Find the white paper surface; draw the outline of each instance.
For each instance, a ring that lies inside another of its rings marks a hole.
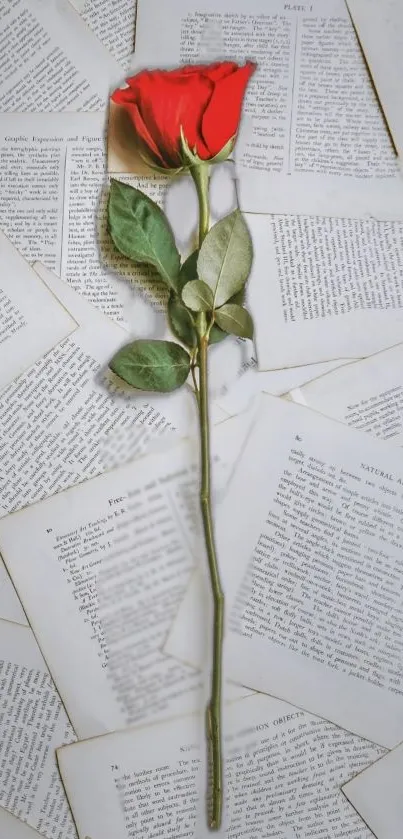
[[[216,834],[230,839],[277,835],[288,839],[302,835],[348,836],[352,839],[370,839],[370,832],[340,792],[340,781],[379,755],[379,748],[283,702],[261,696],[241,700],[225,710],[225,749],[226,804],[222,830]],[[211,835],[205,824],[204,799],[205,769],[203,764],[204,746],[200,719],[196,716],[173,720],[166,724],[108,735],[59,750],[58,760],[77,824],[80,839],[88,835],[103,839],[128,839],[131,833],[156,837],[173,835],[178,839],[206,839]]]
[[[334,361],[270,371],[258,371],[257,362],[254,351],[251,358],[248,349],[248,343],[239,338],[239,342],[234,342],[234,351],[238,350],[241,360],[234,368],[234,372],[228,375],[228,367],[225,368],[226,380],[214,390],[214,396],[219,406],[231,415],[246,409],[260,392],[266,392],[277,396],[281,396],[298,387],[343,365],[349,361],[340,359]]]
[[[400,625],[403,619],[400,583],[401,532],[403,511],[403,457],[400,451],[292,403],[263,395],[259,418],[253,427],[222,506],[217,526],[217,545],[227,597],[226,673],[234,680],[254,689],[277,695],[389,748],[400,742],[403,729],[403,696],[400,666]],[[201,664],[204,654],[203,634],[195,611],[191,630],[188,618],[197,599],[193,587],[202,585],[200,578],[195,577],[179,613],[176,644],[172,635],[166,650],[186,661]]]
[[[30,827],[16,818],[3,808],[0,807],[0,827],[1,835],[5,837],[5,839],[37,839],[40,835]]]
[[[11,621],[21,624],[27,625],[27,620],[23,609],[3,561],[0,556],[0,619]]]
[[[73,332],[77,326],[75,321],[47,288],[0,230],[0,258],[1,262],[0,297],[0,390],[34,363],[56,344]]]
[[[31,826],[48,839],[56,835],[62,839],[75,839],[76,832],[64,790],[57,769],[55,750],[60,746],[73,741],[75,736],[64,710],[32,632],[30,628],[0,620],[0,646],[1,650],[0,677],[2,691],[0,727],[0,805]],[[0,835],[5,839],[9,838],[8,823],[4,814],[0,809],[0,828],[7,827]],[[15,825],[11,829],[11,836],[26,839],[22,827],[19,834]]]
[[[91,111],[104,109],[110,92],[119,85],[122,72],[121,67],[93,34],[67,0],[14,0],[2,4],[0,11],[0,27],[2,31],[2,74],[0,84],[0,111],[37,111],[41,112],[78,110]]]
[[[248,87],[236,151],[240,207],[245,211],[344,215],[347,211],[360,216],[364,212],[401,212],[403,199],[400,179],[395,155],[344,0],[316,0],[308,4],[285,4],[279,0],[251,0],[246,9],[242,0],[223,0],[218,9],[214,0],[205,0],[201,6],[194,0],[176,0],[162,7],[158,0],[138,0],[136,42],[132,67],[136,69],[152,66],[172,66],[228,58],[242,63],[246,58],[254,60],[259,65]]]
[[[359,774],[342,788],[345,795],[365,821],[378,839],[400,839],[402,831],[403,817],[402,779],[403,773],[403,745],[400,745],[390,753],[378,760],[371,766]]]
[[[340,358],[360,358],[387,348],[401,341],[403,325],[403,302],[401,282],[401,249],[403,245],[403,222],[381,222],[374,219],[333,218],[313,216],[270,216],[248,215],[248,223],[253,238],[254,256],[249,288],[249,299],[255,325],[255,340],[259,369],[266,370],[327,361]]]
[[[302,387],[292,391],[291,395],[294,400],[319,412],[399,446],[403,445],[403,344],[399,345],[323,376]]]
[[[396,147],[401,157],[403,149],[403,113],[401,103],[401,93],[403,81],[403,9],[399,0],[347,0],[347,5],[351,15],[375,85],[389,127]]]

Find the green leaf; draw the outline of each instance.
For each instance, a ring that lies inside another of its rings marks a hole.
[[[228,303],[215,311],[215,320],[219,327],[227,333],[236,335],[240,337],[248,338],[252,339],[253,335],[253,321],[248,311],[239,305],[231,303]]]
[[[210,329],[209,338],[209,344],[215,344],[219,343],[223,340],[228,337],[228,333],[225,332],[221,329],[214,323]]]
[[[172,331],[177,338],[189,348],[193,349],[197,342],[197,338],[193,323],[192,318],[190,313],[182,301],[172,292],[168,302],[168,317]]]
[[[198,312],[213,310],[213,294],[209,286],[201,280],[192,280],[185,285],[182,291],[182,299],[186,306],[193,311]]]
[[[116,353],[109,365],[112,371],[130,385],[138,389],[149,391],[170,392],[180,387],[186,381],[190,368],[190,357],[184,348],[174,342],[151,340],[137,340],[127,345]]]
[[[223,340],[228,337],[228,333],[224,331],[215,323],[213,323],[209,335],[209,344],[214,344],[219,343]],[[229,303],[235,303],[241,305],[244,303],[245,295],[245,287],[242,290],[229,299]]]
[[[181,267],[179,276],[178,280],[179,290],[182,290],[185,285],[190,281],[194,280],[198,278],[197,269],[197,261],[199,253],[199,250],[196,250],[188,257]]]
[[[165,215],[155,202],[139,190],[131,186],[112,179],[110,189],[108,205],[108,221],[110,234],[115,245],[120,252],[135,262],[149,264],[155,267],[166,284],[174,290],[178,290],[178,280],[180,268],[180,258],[171,228]]]
[[[218,308],[228,301],[231,297],[242,289],[245,284],[251,269],[253,254],[252,244],[249,232],[240,210],[235,211],[214,225],[207,234],[200,249],[197,265],[198,277],[211,287],[214,297],[214,307]]]

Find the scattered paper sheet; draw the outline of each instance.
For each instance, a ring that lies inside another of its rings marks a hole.
[[[228,366],[224,364],[226,372],[226,380],[216,387],[213,392],[216,404],[231,415],[247,409],[257,394],[263,391],[274,395],[281,396],[296,388],[349,362],[341,359],[333,361],[273,371],[258,371],[255,353],[251,356],[246,342],[241,339],[233,343],[233,352],[238,351],[241,359],[232,373],[228,376]]]
[[[110,93],[120,82],[122,69],[109,52],[93,34],[67,0],[15,0],[3,3],[0,12],[0,24],[2,31],[2,74],[0,84],[0,110],[4,112],[15,111],[37,111],[41,112],[78,110],[91,111],[103,109]]]
[[[380,222],[374,219],[362,219],[301,216],[271,216],[248,215],[248,223],[253,237],[254,257],[249,289],[249,299],[255,325],[255,339],[259,370],[275,369],[345,358],[360,358],[387,348],[401,341],[403,325],[403,307],[401,253],[403,245],[403,222]]]
[[[155,455],[139,459],[128,465],[3,519],[0,525],[0,544],[2,553],[74,726],[80,737],[91,736],[131,724],[201,707],[203,680],[200,673],[163,655],[160,650],[193,571],[195,554],[204,555],[200,546],[198,524],[198,443],[196,439]],[[250,424],[228,419],[214,430],[214,468],[216,492],[227,485]],[[23,547],[24,535],[30,541]]]
[[[403,9],[399,0],[347,0],[347,5],[349,10],[368,64],[369,70],[377,90],[378,95],[399,156],[403,154],[403,115],[401,94],[403,83]]]
[[[165,288],[147,268],[135,265],[116,251],[106,230],[106,207],[104,114],[9,114],[2,118],[0,141],[0,224],[14,244],[28,261],[39,261],[52,270],[111,318],[131,328],[133,332],[140,327],[159,337],[164,326],[158,313],[167,297]],[[156,176],[145,179],[133,178],[131,182],[142,188],[155,200],[163,203],[167,180],[165,176]]]
[[[401,839],[403,820],[403,805],[402,788],[403,766],[403,744],[378,760],[371,766],[359,774],[342,788],[346,796],[373,832],[377,839]]]
[[[402,198],[403,179],[399,171],[395,177],[384,178],[368,177],[348,177],[344,179],[339,175],[314,175],[310,172],[297,172],[291,175],[261,172],[256,172],[239,164],[237,172],[239,206],[244,212],[257,213],[272,213],[286,215],[322,216],[341,218],[349,216],[359,218],[375,218],[381,220],[398,220],[402,218],[403,196]]]
[[[226,58],[242,62],[246,59],[256,60],[258,67],[248,87],[236,151],[240,206],[243,211],[337,215],[402,211],[402,188],[397,161],[344,0],[316,0],[308,4],[285,3],[280,0],[251,0],[246,9],[243,0],[221,0],[219,10],[214,0],[204,0],[202,7],[194,0],[175,0],[161,7],[159,0],[138,0],[135,49],[132,68],[172,66]]]
[[[304,835],[348,836],[352,839],[371,839],[371,833],[340,792],[340,782],[381,754],[379,748],[294,707],[271,698],[260,696],[243,700],[226,709],[225,722],[226,734],[226,809],[221,836],[246,839],[278,834],[289,838]],[[135,835],[170,836],[206,839],[210,834],[205,825],[203,786],[205,781],[203,737],[199,718],[195,716],[173,720],[163,725],[115,733],[58,750],[59,765],[76,821],[80,839],[89,834],[100,839],[126,839],[131,831]]]
[[[365,431],[399,446],[403,446],[403,344],[397,346],[327,374],[302,387],[292,391],[291,396],[297,402],[358,429]]]
[[[95,33],[124,69],[128,66],[134,47],[136,8],[136,0],[71,0],[73,5],[86,23]]]
[[[27,825],[12,815],[5,809],[0,807],[0,834],[6,838],[4,839],[39,839],[40,834],[39,834]]]
[[[56,763],[55,749],[76,739],[31,629],[0,620],[0,646],[1,650],[0,679],[2,688],[0,728],[0,805],[31,826],[48,839],[57,835],[60,839],[75,839],[76,832]],[[17,839],[25,839],[23,828],[19,834],[15,826],[8,832],[1,831],[2,838],[9,839],[10,834]],[[6,820],[4,814],[0,809],[0,830]]]
[[[0,367],[0,390],[33,364],[55,345],[76,330],[77,324],[21,256],[0,230],[0,258],[1,262],[0,299],[0,349],[3,361]]]
[[[227,676],[251,688],[278,695],[390,749],[402,740],[403,728],[403,686],[400,666],[403,611],[401,589],[401,534],[403,525],[403,456],[399,450],[292,403],[263,395],[259,418],[253,427],[224,500],[217,523],[217,543],[227,598],[228,630],[226,640]],[[176,632],[177,645],[172,636],[165,650],[195,665],[203,663],[205,647],[197,612],[190,611],[196,600],[194,585],[202,592],[203,578],[196,574],[180,610]],[[234,510],[242,514],[242,525],[235,524]]]
[[[166,433],[188,434],[197,422],[194,397],[188,388],[169,394],[146,394],[129,389],[107,367],[112,356],[127,340],[127,333],[107,318],[67,285],[41,266],[36,266],[42,279],[79,324],[78,328],[0,393],[0,443],[3,455],[0,482],[0,516],[46,497],[104,471],[106,467],[104,457],[110,448],[111,436],[126,428],[132,430],[126,461],[144,450],[144,429],[158,437]]]

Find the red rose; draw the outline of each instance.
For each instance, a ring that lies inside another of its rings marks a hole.
[[[189,147],[201,160],[206,161],[216,156],[237,133],[240,118],[242,102],[247,84],[256,67],[251,61],[240,67],[234,62],[227,61],[208,65],[188,66],[169,71],[143,71],[127,80],[128,87],[116,90],[111,97],[114,102],[124,107],[131,119],[140,143],[148,159],[157,166],[169,169],[186,166],[181,138],[181,129]]]

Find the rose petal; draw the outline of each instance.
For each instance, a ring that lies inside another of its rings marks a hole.
[[[216,155],[223,147],[237,132],[240,119],[242,104],[247,84],[256,67],[255,63],[247,62],[245,66],[238,69],[232,74],[221,79],[215,85],[214,92],[204,114],[202,122],[202,133],[204,141],[212,156]]]
[[[230,61],[224,62],[217,62],[213,64],[209,65],[205,65],[205,68],[200,68],[204,73],[210,80],[215,82],[230,75],[234,73],[239,69],[239,65],[237,63]]]
[[[182,126],[185,137],[191,149],[196,146],[198,153],[204,158],[210,156],[208,148],[204,144],[201,132],[201,119],[213,91],[213,83],[196,73],[174,75],[169,73],[154,72],[144,75],[136,89],[136,99],[142,119],[160,152],[161,156],[172,165],[181,166],[180,126]]]
[[[159,166],[166,167],[166,163],[161,155],[157,146],[144,123],[136,103],[123,103],[123,106],[130,117],[136,133],[146,148],[146,151],[153,162],[154,162]]]
[[[127,88],[115,90],[111,96],[111,100],[116,103],[121,105],[130,104],[135,104],[135,97],[131,88],[127,86]]]

